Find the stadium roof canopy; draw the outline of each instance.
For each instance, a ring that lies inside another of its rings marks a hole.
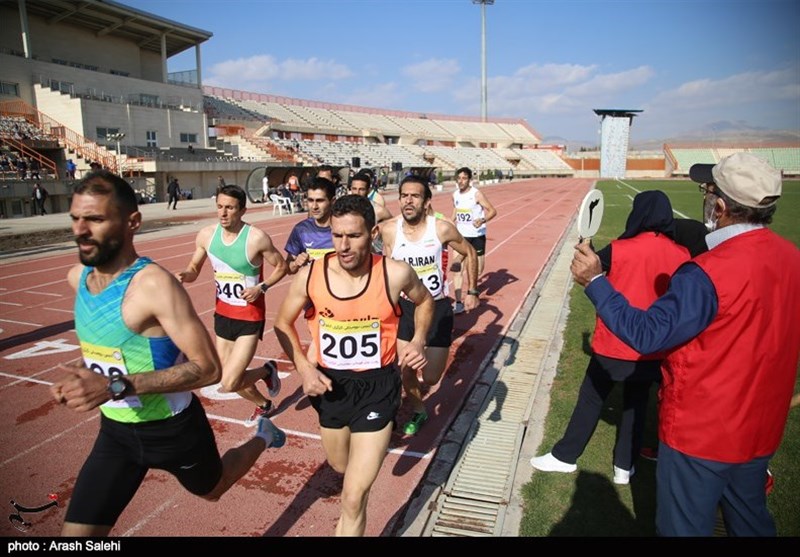
[[[108,35],[120,37],[137,43],[139,47],[145,50],[161,53],[161,35],[165,37],[167,57],[174,56],[207,40],[213,36],[211,32],[195,28],[108,0],[25,0],[24,5],[27,13],[43,17],[50,23],[63,22],[93,31],[99,36]],[[0,0],[4,4],[18,4],[19,0]]]

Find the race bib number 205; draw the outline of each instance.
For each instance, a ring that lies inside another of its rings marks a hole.
[[[381,367],[381,353],[380,322],[376,320],[345,322],[322,318],[319,322],[319,347],[322,365],[334,369],[373,369]]]

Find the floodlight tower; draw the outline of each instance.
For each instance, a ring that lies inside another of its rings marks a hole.
[[[481,116],[484,123],[487,119],[487,83],[486,60],[486,5],[493,5],[495,0],[472,0],[472,4],[480,4],[481,6],[482,19],[481,38],[482,55],[481,57],[482,63],[481,94]]]
[[[116,141],[117,167],[117,174],[122,176],[122,162],[120,141],[124,138],[126,134],[122,132],[118,132],[114,133],[106,134],[106,138],[112,141]]]

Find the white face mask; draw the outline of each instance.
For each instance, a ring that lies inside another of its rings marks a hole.
[[[718,197],[712,194],[708,194],[704,197],[703,208],[703,213],[704,223],[709,233],[716,230],[718,218],[715,213],[716,202]]]

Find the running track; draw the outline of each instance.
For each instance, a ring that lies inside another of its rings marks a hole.
[[[65,281],[66,271],[78,261],[74,249],[60,254],[0,264],[0,481],[0,501],[11,499],[30,507],[46,504],[50,493],[57,494],[61,506],[24,517],[34,523],[27,533],[16,531],[6,519],[0,520],[0,536],[58,536],[76,475],[95,438],[99,412],[74,413],[53,402],[47,387],[60,376],[56,364],[74,360],[80,355],[72,323],[73,293]],[[390,536],[446,432],[480,374],[479,367],[508,328],[594,181],[577,179],[539,179],[482,187],[499,214],[488,226],[486,268],[480,284],[482,301],[478,310],[457,316],[450,366],[441,383],[429,391],[426,401],[431,419],[414,439],[396,432],[369,501],[366,536]],[[288,433],[285,447],[265,451],[252,469],[217,503],[210,503],[186,493],[171,475],[152,470],[110,534],[122,536],[331,536],[338,518],[341,477],[325,464],[315,413],[302,393],[301,384],[275,339],[270,325],[291,279],[285,278],[267,293],[267,322],[264,340],[258,347],[253,366],[277,358],[283,382],[272,420]],[[253,429],[246,421],[253,407],[239,397],[222,396],[211,386],[199,392],[214,429],[221,453],[253,436]],[[144,234],[135,240],[140,255],[147,255],[172,272],[183,268],[193,253],[195,231],[156,239]],[[213,336],[213,285],[208,262],[197,281],[186,287],[201,318]],[[251,219],[282,248],[299,214],[265,220]],[[452,211],[450,192],[434,196],[433,207],[449,216]],[[391,212],[399,214],[395,192],[386,194]],[[397,422],[404,423],[411,413],[402,407]],[[300,321],[297,328],[307,343],[307,327]]]

